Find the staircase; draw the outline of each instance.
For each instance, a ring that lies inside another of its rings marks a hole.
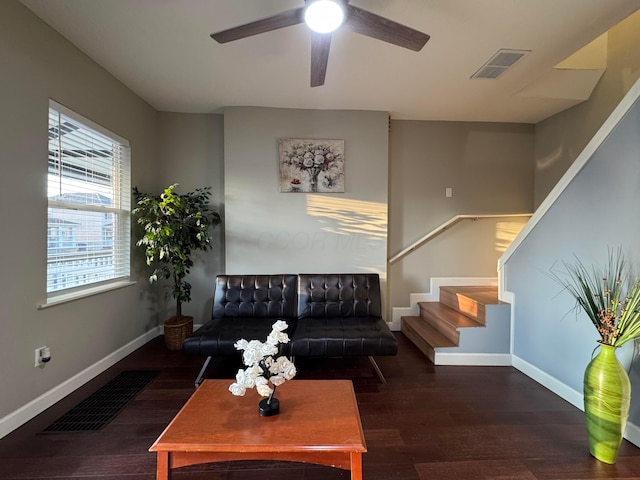
[[[498,300],[497,286],[440,286],[439,291],[439,302],[418,302],[420,316],[402,316],[401,332],[408,338],[435,364],[482,365],[495,365],[510,364],[510,305]]]

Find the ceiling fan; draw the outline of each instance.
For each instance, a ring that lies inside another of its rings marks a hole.
[[[312,31],[311,44],[311,87],[324,85],[331,41],[331,33],[340,26],[350,29],[351,31],[415,51],[420,51],[429,39],[429,35],[363,9],[349,4],[349,0],[305,0],[305,6],[293,9],[259,20],[211,34],[211,37],[219,43],[224,43],[302,23],[306,23]],[[335,17],[331,17],[332,12]]]

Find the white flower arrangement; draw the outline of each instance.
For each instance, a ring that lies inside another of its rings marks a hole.
[[[284,344],[290,341],[289,337],[284,331],[288,326],[284,320],[278,320],[273,324],[271,332],[264,343],[257,340],[248,341],[243,339],[236,342],[235,347],[238,351],[243,351],[243,363],[247,368],[238,370],[236,377],[236,382],[230,385],[229,390],[233,395],[242,396],[246,394],[246,389],[255,387],[258,393],[262,396],[272,398],[276,387],[293,378],[296,374],[295,365],[285,356],[274,357],[279,353],[278,344]]]

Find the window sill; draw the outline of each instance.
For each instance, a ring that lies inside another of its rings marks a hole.
[[[58,295],[47,299],[46,303],[36,305],[38,309],[43,309],[69,302],[88,297],[100,294],[106,292],[130,286],[136,284],[136,282],[127,280],[115,283],[108,284],[82,290],[76,292]]]

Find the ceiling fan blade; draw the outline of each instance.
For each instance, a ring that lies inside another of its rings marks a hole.
[[[332,33],[323,34],[312,32],[311,39],[311,79],[310,86],[313,87],[324,85],[327,67],[331,41]]]
[[[375,14],[366,10],[350,5],[348,5],[348,13],[343,26],[357,33],[374,38],[406,48],[419,52],[429,39],[429,35]]]
[[[211,34],[210,36],[219,43],[224,43],[275,30],[294,25],[304,22],[304,7],[292,9],[273,16]]]

